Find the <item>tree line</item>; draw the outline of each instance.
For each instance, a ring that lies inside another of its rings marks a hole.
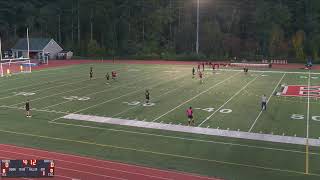
[[[195,53],[196,47],[197,0],[85,0],[29,0],[25,1],[15,0],[9,1],[0,1],[0,30],[3,49],[10,49],[17,39],[26,35],[26,27],[29,27],[30,37],[47,37],[55,39],[65,49],[74,51],[78,56],[101,57],[112,57],[110,56],[141,58],[188,59],[200,58],[217,59],[229,59],[234,57],[252,59],[274,58],[279,59],[285,58],[294,61],[304,61],[308,56],[319,61],[320,37],[320,0],[200,0],[199,12],[199,54]]]

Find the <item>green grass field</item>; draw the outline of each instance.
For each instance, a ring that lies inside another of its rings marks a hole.
[[[214,74],[210,71],[205,71],[205,82],[201,85],[198,78],[191,79],[191,66],[183,65],[135,65],[113,64],[93,64],[95,79],[89,81],[89,64],[84,64],[32,72],[28,74],[23,74],[0,78],[0,143],[4,143],[62,152],[159,168],[189,172],[231,180],[283,180],[320,179],[320,148],[313,146],[290,144],[224,137],[114,125],[102,123],[63,119],[63,116],[72,113],[171,124],[187,125],[186,110],[189,106],[193,106],[196,126],[207,128],[305,138],[320,139],[320,101],[314,98],[276,96],[272,94],[281,90],[281,84],[320,86],[320,73],[313,71],[310,77],[307,71],[300,70],[296,74],[291,71],[250,71],[247,75],[240,71],[222,70]],[[24,104],[27,99],[31,100],[32,118],[26,118],[24,114]],[[267,111],[261,112],[260,103],[263,93],[269,98]],[[119,76],[116,81],[107,81],[104,76],[115,69]],[[145,99],[144,91],[150,89],[152,106],[143,106]]]

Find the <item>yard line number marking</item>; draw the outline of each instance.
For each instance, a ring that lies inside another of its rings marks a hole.
[[[305,116],[301,114],[292,114],[290,117],[291,119],[296,120],[305,120]],[[310,118],[314,121],[316,121],[320,122],[320,116],[313,116]]]
[[[208,112],[212,112],[216,109],[214,108],[208,107],[210,108],[202,108],[204,109],[200,108],[195,108],[196,110],[200,110]],[[232,110],[230,109],[223,109],[219,110],[220,113],[224,113],[227,114],[232,112]]]
[[[71,96],[67,96],[69,97],[64,96],[63,99],[71,100],[86,101],[90,99],[90,97],[85,97]]]
[[[155,103],[142,103],[138,101],[133,101],[131,102],[123,102],[123,103],[128,105],[131,106],[137,106],[141,104],[142,104],[142,106],[146,107],[150,107],[155,105]]]
[[[37,93],[29,92],[15,92],[13,93],[17,96],[31,96],[36,94]]]
[[[270,95],[266,103],[268,104],[271,98],[275,92],[279,85],[285,76],[286,74],[285,72],[283,75],[276,86],[275,87],[273,91]],[[251,126],[248,132],[251,132],[254,127],[256,123],[260,117],[263,111],[262,109]]]

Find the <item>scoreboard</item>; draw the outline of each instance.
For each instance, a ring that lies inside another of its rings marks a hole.
[[[1,168],[0,177],[53,177],[55,172],[55,165],[53,160],[40,160],[35,159],[31,160],[0,160],[1,164]]]

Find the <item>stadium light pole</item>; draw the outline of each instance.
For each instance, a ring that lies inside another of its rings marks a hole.
[[[196,38],[196,52],[198,55],[199,51],[199,8],[200,0],[197,0],[197,23]]]
[[[29,59],[29,53],[30,49],[29,40],[29,32],[27,27],[27,59]]]

